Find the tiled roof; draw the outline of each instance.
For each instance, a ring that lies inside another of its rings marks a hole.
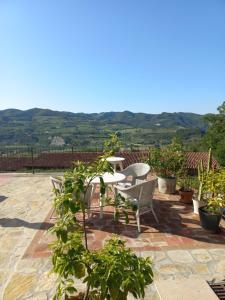
[[[197,168],[201,161],[202,160],[204,168],[205,167],[207,167],[208,157],[208,152],[188,152],[186,153],[187,161],[187,165],[189,169],[197,169]],[[212,166],[213,168],[217,168],[219,165],[217,161],[213,157],[212,162]]]
[[[20,170],[24,168],[31,168],[32,166],[35,168],[68,168],[72,167],[74,161],[92,162],[100,155],[102,155],[102,152],[67,152],[61,153],[43,152],[38,155],[33,157],[33,159],[30,157],[0,157],[0,171],[15,170]],[[131,164],[138,162],[142,162],[146,160],[148,156],[148,151],[144,151],[132,152],[125,151],[116,153],[116,156],[120,156],[125,158],[125,161],[123,163],[124,168]],[[203,163],[206,167],[208,156],[208,152],[186,152],[187,160],[187,167],[190,169],[196,169],[201,160],[203,160]],[[213,158],[213,167],[218,167],[217,161]]]

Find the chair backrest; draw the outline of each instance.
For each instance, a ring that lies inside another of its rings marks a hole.
[[[144,163],[134,163],[122,171],[123,174],[127,176],[132,176],[132,184],[134,184],[136,183],[136,179],[142,179],[142,180],[146,179],[148,174],[149,174],[150,170],[150,166],[148,164]]]
[[[142,181],[141,183],[141,179],[139,184],[136,184],[141,187],[139,197],[138,199],[139,203],[139,208],[147,206],[149,206],[152,201],[156,184],[156,179],[151,179],[153,180],[146,181]]]
[[[53,186],[53,188],[56,194],[58,194],[62,192],[62,185],[63,187],[62,181],[54,177],[50,176],[50,179]]]
[[[126,198],[136,199],[138,202],[140,207],[148,206],[151,203],[153,196],[156,184],[156,179],[151,179],[153,180],[137,180],[137,184],[121,190],[119,190],[119,193],[123,196],[128,197]]]
[[[86,192],[85,196],[85,198],[83,194],[81,194],[81,201],[84,201],[84,203],[89,204],[90,200],[91,200],[93,185],[89,185]]]

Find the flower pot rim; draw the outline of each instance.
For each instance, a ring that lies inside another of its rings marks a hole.
[[[176,176],[172,176],[168,177],[165,176],[165,177],[157,175],[157,178],[164,179],[176,179]]]
[[[215,216],[222,216],[222,212],[220,213],[213,213],[209,212],[206,210],[203,209],[208,205],[204,205],[204,206],[199,207],[199,210],[203,213],[204,213],[208,215]]]
[[[188,193],[194,193],[194,190],[192,189],[185,190],[184,188],[180,188],[179,191],[179,192]]]
[[[193,201],[205,203],[205,201],[201,200],[199,200],[196,198],[192,198]],[[205,206],[205,205],[204,204],[204,206]]]

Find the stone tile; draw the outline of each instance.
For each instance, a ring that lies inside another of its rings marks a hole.
[[[168,246],[168,243],[165,241],[158,241],[154,242],[151,242],[152,247],[153,246],[162,247]]]
[[[166,258],[166,254],[162,251],[143,251],[142,254],[143,257],[151,257],[154,262],[158,262],[164,260]]]
[[[192,250],[191,253],[192,255],[196,260],[197,261],[201,263],[206,263],[210,261],[211,259],[212,261],[212,257],[206,249],[194,249],[196,250]]]
[[[215,260],[224,260],[225,258],[225,249],[209,249],[209,251],[212,256]],[[224,246],[225,248],[225,245]]]
[[[192,257],[188,251],[186,250],[170,250],[172,251],[167,251],[167,254],[172,261],[175,262],[187,264],[194,262],[193,258]]]
[[[16,245],[19,241],[19,239],[13,238],[9,235],[8,234],[7,238],[4,238],[0,240],[0,247],[1,251],[6,252],[8,253],[13,251]]]
[[[157,214],[160,220],[160,224],[155,223],[152,215],[144,215],[141,221],[142,234],[138,235],[136,223],[133,217],[127,226],[121,219],[117,224],[113,220],[110,207],[105,208],[106,213],[103,220],[99,220],[98,207],[94,211],[93,216],[89,223],[90,248],[101,248],[105,240],[115,232],[123,239],[127,241],[127,246],[131,247],[137,254],[143,257],[152,256],[155,279],[167,280],[172,279],[194,278],[194,276],[211,279],[215,277],[219,278],[223,272],[225,256],[225,250],[221,248],[225,242],[223,236],[224,228],[221,235],[206,235],[200,226],[198,216],[193,216],[191,207],[179,203],[177,195],[161,195],[156,190]],[[47,225],[55,221],[50,220],[51,213],[47,216],[51,209],[53,196],[48,176],[21,176],[17,174],[1,186],[1,193],[9,197],[1,204],[0,217],[0,299],[4,299],[1,293],[4,289],[7,297],[17,297],[21,300],[33,299],[38,300],[52,299],[54,290],[55,277],[48,277],[48,272],[51,268],[50,252],[47,244],[53,241],[54,237],[47,233],[47,227],[42,228],[43,220]],[[158,299],[152,286],[146,289],[146,300]],[[15,281],[24,285],[19,289]],[[0,184],[4,175],[0,174]],[[94,198],[95,203],[99,202]]]
[[[192,299],[201,300],[215,300],[219,299],[217,297],[209,286],[204,280],[200,279],[184,279],[180,280],[176,280],[170,281],[172,280],[162,281],[157,281],[156,284],[160,297],[161,300],[188,300]]]
[[[5,252],[0,252],[0,268],[6,267],[9,262],[9,253]]]
[[[174,263],[170,264],[172,263],[168,264],[164,264],[157,267],[157,272],[158,272],[164,275],[184,274],[189,274],[191,273],[191,269],[190,269],[189,265],[187,265]]]
[[[37,293],[36,295],[36,293],[31,296],[27,298],[27,297],[23,299],[26,300],[35,300],[33,299],[38,300],[47,300],[49,299],[47,295],[48,294],[41,292],[43,293]],[[23,300],[22,298],[21,300]]]
[[[50,290],[54,289],[55,285],[55,284],[57,277],[55,274],[51,274],[50,276],[49,272],[44,272],[40,277],[36,285],[35,291],[37,292],[41,292]]]
[[[3,300],[14,300],[26,295],[28,291],[32,288],[36,280],[36,275],[32,274],[33,275],[25,275],[17,273],[13,275],[9,283],[6,288],[3,296]]]
[[[195,265],[194,263],[192,267],[193,273],[200,275],[204,275],[209,274],[209,270],[207,264],[200,263],[196,263]]]
[[[214,264],[214,272],[216,273],[220,273],[224,275],[225,275],[225,260],[219,260],[221,261],[216,261]]]
[[[6,269],[3,270],[5,271],[1,271],[0,269],[0,287],[4,285],[8,279],[8,277],[10,273],[11,272]]]

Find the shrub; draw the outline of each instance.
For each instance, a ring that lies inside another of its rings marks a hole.
[[[175,140],[173,140],[172,143],[166,146],[163,146],[159,148],[155,147],[151,147],[149,150],[149,154],[147,162],[149,164],[159,177],[164,177],[166,178],[175,177],[179,171],[180,171],[183,166],[185,161],[183,149],[181,144],[180,144]]]
[[[114,171],[106,159],[112,152],[107,150],[105,154],[92,164],[76,163],[74,171],[65,173],[62,192],[56,196],[54,203],[55,208],[59,218],[51,230],[56,236],[56,240],[51,246],[53,251],[52,260],[53,265],[52,272],[58,274],[57,287],[54,299],[69,299],[70,295],[77,291],[76,286],[76,279],[82,280],[86,285],[86,292],[84,296],[84,300],[91,299],[102,300],[107,299],[120,300],[126,300],[130,292],[135,298],[144,297],[144,287],[153,281],[153,275],[151,267],[151,259],[138,257],[125,247],[125,242],[116,237],[111,238],[104,246],[104,248],[98,251],[90,251],[88,247],[88,243],[86,223],[86,208],[85,198],[92,181],[96,176],[100,176],[100,193],[103,198],[106,190],[104,182],[101,176],[105,171],[112,172]],[[82,227],[76,217],[77,212],[82,213]],[[120,201],[111,199],[111,204],[114,204],[116,211]],[[107,143],[107,147],[116,141],[115,137],[112,142]]]

